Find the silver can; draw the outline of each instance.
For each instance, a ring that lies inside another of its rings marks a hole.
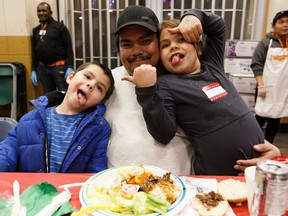
[[[288,202],[287,198],[288,188],[288,166],[282,163],[276,161],[270,160],[264,160],[257,163],[255,178],[255,189],[252,201],[251,210],[252,216],[280,216],[285,215],[286,209],[286,203]]]

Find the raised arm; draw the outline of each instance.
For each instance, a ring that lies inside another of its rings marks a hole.
[[[181,33],[187,42],[195,42],[199,41],[202,35],[203,50],[203,54],[201,57],[201,61],[207,64],[212,64],[224,71],[224,54],[226,37],[226,26],[225,22],[222,17],[212,13],[207,12],[197,9],[191,9],[181,18],[181,22],[179,26],[169,31],[172,33]]]
[[[122,79],[128,81],[132,82],[136,85],[136,89],[137,99],[139,103],[142,108],[144,118],[146,122],[147,129],[152,136],[159,142],[165,144],[169,143],[170,141],[175,135],[177,128],[174,106],[173,100],[172,99],[168,106],[167,101],[165,101],[165,107],[163,98],[159,94],[158,87],[156,84],[157,79],[157,75],[156,68],[150,65],[141,65],[135,69],[132,76],[127,76]]]

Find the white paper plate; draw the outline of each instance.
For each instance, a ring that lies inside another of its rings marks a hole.
[[[97,183],[101,184],[106,187],[112,185],[115,179],[119,178],[119,168],[111,168],[106,170],[105,170],[96,174],[92,176],[86,181],[87,185],[83,185],[79,193],[79,198],[83,209],[84,208],[89,207],[88,197],[91,197],[89,193],[93,190],[93,183],[97,184]],[[169,207],[168,212],[164,215],[169,216],[177,215],[186,205],[189,200],[190,200],[186,190],[185,183],[177,176],[172,173],[170,177],[176,186],[180,188],[180,194],[177,200]],[[156,176],[162,176],[169,171],[156,167],[148,165],[144,165],[145,171],[150,171]],[[123,214],[121,214],[102,210],[98,210],[93,212],[93,216],[119,216]],[[151,214],[147,214],[144,216],[162,216],[158,213],[153,213]],[[125,168],[131,168],[136,166],[132,165],[130,166],[125,166]]]

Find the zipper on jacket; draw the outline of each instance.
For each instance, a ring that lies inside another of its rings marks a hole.
[[[43,171],[49,173],[50,169],[49,168],[49,152],[48,148],[49,150],[48,145],[48,138],[46,135],[45,140],[45,153],[44,151],[45,155],[45,171]]]

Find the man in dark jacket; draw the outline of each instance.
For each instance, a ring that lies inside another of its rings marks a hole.
[[[67,90],[67,84],[65,79],[72,70],[73,72],[73,65],[74,57],[72,48],[72,44],[70,34],[66,26],[61,22],[55,21],[52,16],[51,8],[49,4],[45,2],[41,2],[37,7],[37,13],[40,23],[40,24],[33,29],[32,48],[32,70],[31,77],[32,83],[36,86],[38,86],[38,79],[43,85],[45,92],[49,92],[54,90],[65,91]]]

